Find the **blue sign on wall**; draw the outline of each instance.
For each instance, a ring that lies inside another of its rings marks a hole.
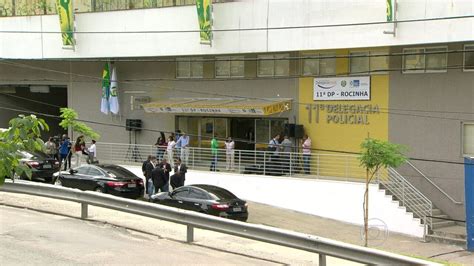
[[[474,251],[474,159],[465,158],[465,198],[466,220],[467,242],[467,250]]]

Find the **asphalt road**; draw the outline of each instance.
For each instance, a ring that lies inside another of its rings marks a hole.
[[[259,259],[207,248],[196,245],[188,245],[147,234],[126,229],[108,224],[104,224],[26,210],[1,206],[0,210],[1,214],[0,225],[0,260],[2,265],[28,265],[35,264],[39,265],[62,264],[123,264],[188,265],[193,264],[220,265],[224,261],[228,264],[257,265],[270,265],[275,263]]]

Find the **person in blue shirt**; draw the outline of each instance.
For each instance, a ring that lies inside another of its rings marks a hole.
[[[186,165],[188,164],[189,152],[189,136],[184,132],[182,132],[182,134],[179,138],[176,144],[176,146],[180,147],[180,158]]]
[[[71,142],[69,141],[69,137],[66,136],[68,135],[63,135],[63,139],[60,145],[59,152],[60,156],[60,160],[64,165],[64,170],[67,170],[69,165],[69,168],[71,168],[71,159],[72,155],[70,151],[72,146]]]

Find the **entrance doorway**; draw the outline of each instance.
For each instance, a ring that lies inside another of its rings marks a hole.
[[[176,129],[187,133],[190,137],[191,146],[206,148],[210,148],[210,141],[216,134],[220,140],[231,136],[235,142],[235,149],[240,150],[262,150],[266,149],[268,142],[274,135],[283,133],[285,124],[289,122],[287,118],[269,118],[225,117],[208,117],[186,116],[178,116],[176,119]]]

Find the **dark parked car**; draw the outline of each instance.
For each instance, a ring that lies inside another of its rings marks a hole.
[[[54,158],[52,158],[44,153],[39,151],[33,151],[35,152],[27,151],[29,152],[23,151],[18,152],[21,156],[20,163],[27,165],[32,171],[31,180],[35,181],[39,181],[48,183],[52,183],[53,178],[53,174],[60,170],[60,165],[58,161]],[[26,174],[22,174],[19,178],[29,180]]]
[[[62,171],[56,174],[55,184],[64,186],[65,187],[77,188],[83,190],[89,190],[96,191],[122,197],[136,199],[142,196],[144,191],[144,187],[143,180],[128,170],[120,166],[111,164],[101,164],[97,165],[85,165],[72,169],[69,171]]]
[[[225,189],[217,186],[199,184],[180,187],[172,192],[163,192],[152,196],[152,202],[188,210],[190,210],[213,215],[242,221],[246,221],[248,218],[248,205],[245,201],[238,198],[232,193]]]

